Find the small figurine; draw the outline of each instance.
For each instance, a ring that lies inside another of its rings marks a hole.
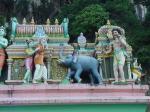
[[[18,24],[18,22],[16,18],[14,17],[12,18],[11,19],[11,38],[14,42],[16,35],[16,28]]]
[[[40,26],[37,26],[35,33],[33,36],[33,37],[40,38],[46,38],[47,36],[47,35],[42,25],[38,25]]]
[[[68,29],[69,19],[68,18],[64,18],[62,23],[61,24],[62,28],[63,26],[64,36],[65,38],[69,38]]]
[[[134,58],[133,67],[131,69],[132,75],[132,79],[135,80],[136,83],[139,83],[140,81],[140,79],[142,75],[142,68],[140,63],[138,66],[137,58]]]
[[[85,50],[86,43],[86,39],[82,32],[81,32],[79,37],[78,35],[77,41],[80,48],[80,50]]]

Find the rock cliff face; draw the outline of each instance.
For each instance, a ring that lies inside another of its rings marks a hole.
[[[138,4],[134,5],[134,6],[136,13],[137,18],[141,21],[144,21],[145,19],[145,17],[147,13],[147,7],[141,4]]]
[[[25,16],[27,19],[31,19],[33,15],[34,16],[35,16],[35,12],[37,12],[37,8],[40,7],[42,7],[41,5],[44,4],[48,5],[43,7],[44,8],[45,7],[46,8],[48,6],[52,8],[49,11],[49,15],[47,16],[51,18],[53,17],[60,12],[61,5],[62,7],[64,4],[68,4],[72,3],[73,0],[6,0],[8,1],[4,0],[0,0],[0,14],[6,16],[7,18],[11,18],[10,17],[15,15],[16,17],[16,14],[21,21]],[[145,19],[145,17],[147,13],[147,8],[144,4],[143,6],[143,2],[138,2],[134,0],[130,0],[130,2],[134,4],[135,12],[135,13],[137,17],[140,21],[144,21]],[[40,9],[42,8],[38,8]]]
[[[144,21],[145,19],[145,17],[147,13],[147,7],[145,5],[144,6],[142,2],[135,3],[134,0],[130,0],[130,2],[134,4],[135,13],[137,17],[140,21]]]

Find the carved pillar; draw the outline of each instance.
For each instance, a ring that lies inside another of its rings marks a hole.
[[[132,79],[131,72],[131,67],[130,63],[131,65],[131,60],[129,56],[126,61],[127,61],[127,64],[128,76],[129,79]]]
[[[13,59],[9,58],[8,60],[7,58],[8,68],[8,75],[7,80],[11,80],[12,67],[12,65]]]
[[[49,58],[46,59],[47,72],[48,73],[47,76],[48,74],[48,79],[52,78],[51,77],[51,73],[50,64],[51,59]]]

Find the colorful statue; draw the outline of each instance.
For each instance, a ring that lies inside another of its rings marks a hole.
[[[25,48],[25,52],[27,55],[27,59],[26,57],[25,62],[26,70],[27,70],[24,77],[23,82],[25,83],[29,83],[30,78],[32,73],[33,67],[33,54],[38,50],[34,50],[32,47],[32,44],[33,40],[32,39],[30,40],[26,40],[27,46],[26,50]]]
[[[142,75],[142,68],[140,63],[138,66],[137,58],[134,58],[133,67],[131,69],[132,74],[132,78],[138,83],[140,82],[140,79]]]
[[[67,38],[69,37],[68,30],[69,19],[68,18],[64,18],[62,24],[61,22],[61,27],[62,25],[64,33],[64,37]]]
[[[127,56],[127,55],[125,48],[129,45],[126,43],[125,36],[124,38],[122,34],[121,36],[121,33],[119,29],[113,29],[112,32],[112,36],[113,38],[112,42],[110,42],[109,50],[105,51],[105,53],[110,53],[113,49],[113,68],[115,79],[115,81],[113,83],[117,84],[118,82],[125,83],[125,79],[124,72],[123,68],[125,63],[125,56]],[[118,75],[119,77],[119,72],[120,74],[121,80],[119,81]],[[108,33],[107,36],[111,36],[111,34]]]
[[[14,41],[16,34],[16,28],[18,24],[18,22],[16,18],[14,17],[12,18],[11,19],[11,37],[13,41]]]
[[[35,70],[34,74],[33,83],[38,83],[38,81],[40,81],[43,77],[44,83],[47,83],[47,69],[44,63],[44,51],[46,47],[45,43],[47,43],[46,40],[46,38],[41,38],[40,40],[39,38],[39,43],[36,49],[38,51],[35,53],[34,62],[35,66]]]
[[[103,84],[102,79],[102,74],[99,74],[98,71],[99,63],[95,58],[88,56],[79,55],[76,57],[78,59],[75,59],[75,57],[73,55],[69,55],[65,57],[62,56],[62,50],[60,53],[60,57],[61,59],[59,60],[60,64],[62,64],[69,68],[70,70],[67,75],[66,79],[68,79],[68,80],[72,78],[76,78],[74,79],[79,83],[81,83],[81,79],[80,76],[83,71],[89,71],[91,72],[90,76],[91,80],[91,84],[96,84],[94,85]]]
[[[46,38],[47,36],[45,31],[42,25],[38,25],[40,26],[37,26],[35,33],[33,36],[33,37],[40,38]]]
[[[82,32],[81,32],[79,37],[78,35],[77,41],[80,48],[80,50],[85,50],[86,43],[86,39]]]
[[[5,34],[6,36],[5,29],[2,25],[0,28],[0,77],[1,75],[2,70],[5,60],[5,53],[4,48],[6,48],[8,44],[8,43],[7,39],[4,38]]]

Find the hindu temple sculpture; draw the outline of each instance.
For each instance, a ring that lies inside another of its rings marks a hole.
[[[110,46],[109,50],[105,51],[105,53],[109,53],[113,51],[113,68],[115,79],[115,81],[113,83],[123,82],[124,84],[125,80],[124,72],[123,68],[125,63],[125,59],[126,57],[124,56],[127,56],[126,50],[125,50],[128,46],[127,42],[126,44],[125,36],[124,38],[122,34],[121,36],[121,31],[118,29],[112,29],[112,31],[113,32],[108,32],[107,36],[111,36],[111,35],[112,34],[113,39],[109,44],[110,44],[109,48]],[[119,79],[119,74],[121,78],[120,81]],[[111,33],[111,34],[108,34],[110,33]]]
[[[104,78],[106,78],[108,80],[107,78],[110,77],[114,77],[115,79],[113,83],[118,84],[126,84],[125,79],[125,77],[128,81],[129,79],[132,80],[131,71],[131,66],[132,54],[132,50],[131,45],[130,47],[126,41],[125,34],[125,33],[124,29],[118,26],[111,25],[109,20],[108,22],[107,20],[107,24],[101,27],[96,34],[96,35],[98,42],[96,50],[98,55],[98,59],[100,57],[102,58],[104,67],[103,66]],[[108,60],[111,65],[112,66],[110,70],[108,70],[107,66]],[[110,80],[110,82],[112,82],[111,79]],[[108,75],[110,74],[111,76]]]
[[[13,42],[16,36],[16,28],[18,24],[18,22],[16,18],[14,17],[12,17],[11,20],[11,30],[12,28],[11,33],[11,39]]]
[[[64,37],[68,38],[69,36],[68,29],[69,19],[68,18],[64,18],[62,23],[61,24],[63,27],[64,33]]]
[[[33,36],[33,37],[40,38],[46,38],[47,36],[44,29],[42,25],[38,25],[40,26],[37,26],[35,33]]]
[[[143,75],[145,74],[142,73],[142,69],[141,64],[138,64],[137,59],[138,58],[134,58],[133,61],[133,65],[131,69],[132,74],[132,78],[137,82],[135,83],[140,83],[141,80],[140,80],[142,76]]]
[[[31,22],[26,21],[21,24],[17,23],[15,29],[11,28],[13,33],[13,30],[15,35],[13,44],[7,47],[6,51],[8,55],[7,63],[8,65],[8,75],[6,83],[11,83],[17,81],[28,82],[29,77],[27,79],[25,74],[31,73],[31,69],[28,71],[27,67],[21,66],[28,57],[33,56],[25,52],[25,50],[31,47],[34,52],[33,61],[34,59],[35,70],[33,70],[32,74],[28,75],[33,77],[32,83],[39,83],[43,77],[45,83],[53,83],[60,82],[64,79],[74,77],[77,82],[80,83],[85,79],[80,77],[82,71],[88,71],[91,69],[90,73],[85,77],[90,76],[90,82],[94,84],[111,83],[112,81],[119,82],[118,74],[117,76],[118,71],[116,67],[116,64],[120,66],[119,69],[121,72],[121,81],[124,82],[132,79],[131,68],[132,48],[127,43],[125,37],[125,33],[124,29],[118,26],[111,25],[110,22],[103,26],[98,29],[98,32],[96,32],[96,41],[92,43],[88,43],[82,32],[78,37],[76,43],[67,44],[69,40],[68,27],[68,22],[69,22],[68,18],[64,18],[63,22],[60,25],[58,19],[55,19],[55,23],[53,24],[49,22],[44,22],[47,24],[39,25],[33,23],[34,19],[33,17]],[[34,40],[29,44],[28,48],[26,44],[25,40]],[[58,60],[67,66],[68,67],[61,66],[58,62]],[[126,59],[125,59],[124,55],[127,54]],[[114,31],[113,29],[118,29]],[[60,58],[64,60],[59,60]],[[61,52],[62,47],[63,51]]]
[[[12,27],[12,32],[14,32],[15,36],[12,41],[14,41],[12,45],[8,46],[6,51],[8,55],[7,63],[8,65],[8,76],[6,81],[5,82],[9,84],[14,83],[19,83],[28,82],[29,80],[29,76],[33,76],[33,81],[31,82],[35,83],[40,82],[41,78],[43,78],[45,83],[46,81],[50,83],[56,81],[60,82],[64,77],[67,72],[67,68],[62,67],[58,64],[57,60],[59,59],[59,53],[60,49],[59,45],[60,43],[64,44],[65,48],[65,55],[71,54],[74,50],[72,46],[68,44],[69,38],[65,38],[63,25],[59,25],[59,23],[58,19],[56,19],[57,21],[53,24],[38,25],[34,22],[33,24],[34,18],[32,18],[31,22],[27,21],[24,17],[23,23],[21,24],[17,23],[15,27]],[[33,60],[34,60],[33,64],[35,65],[35,70],[32,71],[32,75],[31,73],[31,69],[27,69],[27,67],[23,66],[24,60],[31,56],[33,56]],[[26,52],[26,49],[32,49],[34,54],[32,55],[31,54]],[[33,42],[29,42],[29,48],[26,44],[26,40],[32,41]],[[41,61],[37,58],[40,54],[41,58],[42,56]],[[40,61],[40,64],[37,62]],[[14,23],[14,21],[11,22]]]
[[[8,43],[7,39],[4,38],[5,34],[6,36],[5,29],[2,25],[0,28],[0,78],[1,76],[2,70],[5,60],[5,48],[7,47]]]
[[[77,37],[77,42],[79,46],[81,51],[85,50],[86,43],[86,39],[82,32],[81,31],[80,36]]]
[[[68,73],[67,74],[66,79],[70,80],[71,78],[75,78],[75,80],[79,83],[81,83],[82,79],[80,78],[81,76],[81,74],[84,70],[84,72],[86,71],[88,71],[92,74],[89,74],[91,79],[91,84],[100,85],[98,84],[103,84],[102,78],[102,74],[99,74],[98,70],[99,68],[99,64],[98,59],[97,61],[94,57],[81,55],[75,55],[75,57],[73,53],[73,55],[69,55],[65,57],[63,57],[63,50],[61,50],[60,55],[60,61],[59,59],[60,64],[62,64],[69,68],[70,69]]]
[[[33,83],[38,83],[38,81],[40,81],[43,77],[44,83],[47,83],[47,69],[44,63],[44,51],[46,47],[44,43],[45,43],[46,39],[45,38],[41,38],[39,41],[39,43],[37,47],[36,46],[36,50],[34,58],[35,70],[33,79]]]
[[[33,49],[32,46],[33,40],[32,39],[28,40],[30,39],[26,40],[27,48],[26,47],[25,52],[27,55],[26,59],[25,57],[25,62],[26,72],[24,76],[23,81],[25,83],[29,83],[30,79],[32,75],[33,67],[33,54],[37,51]]]

